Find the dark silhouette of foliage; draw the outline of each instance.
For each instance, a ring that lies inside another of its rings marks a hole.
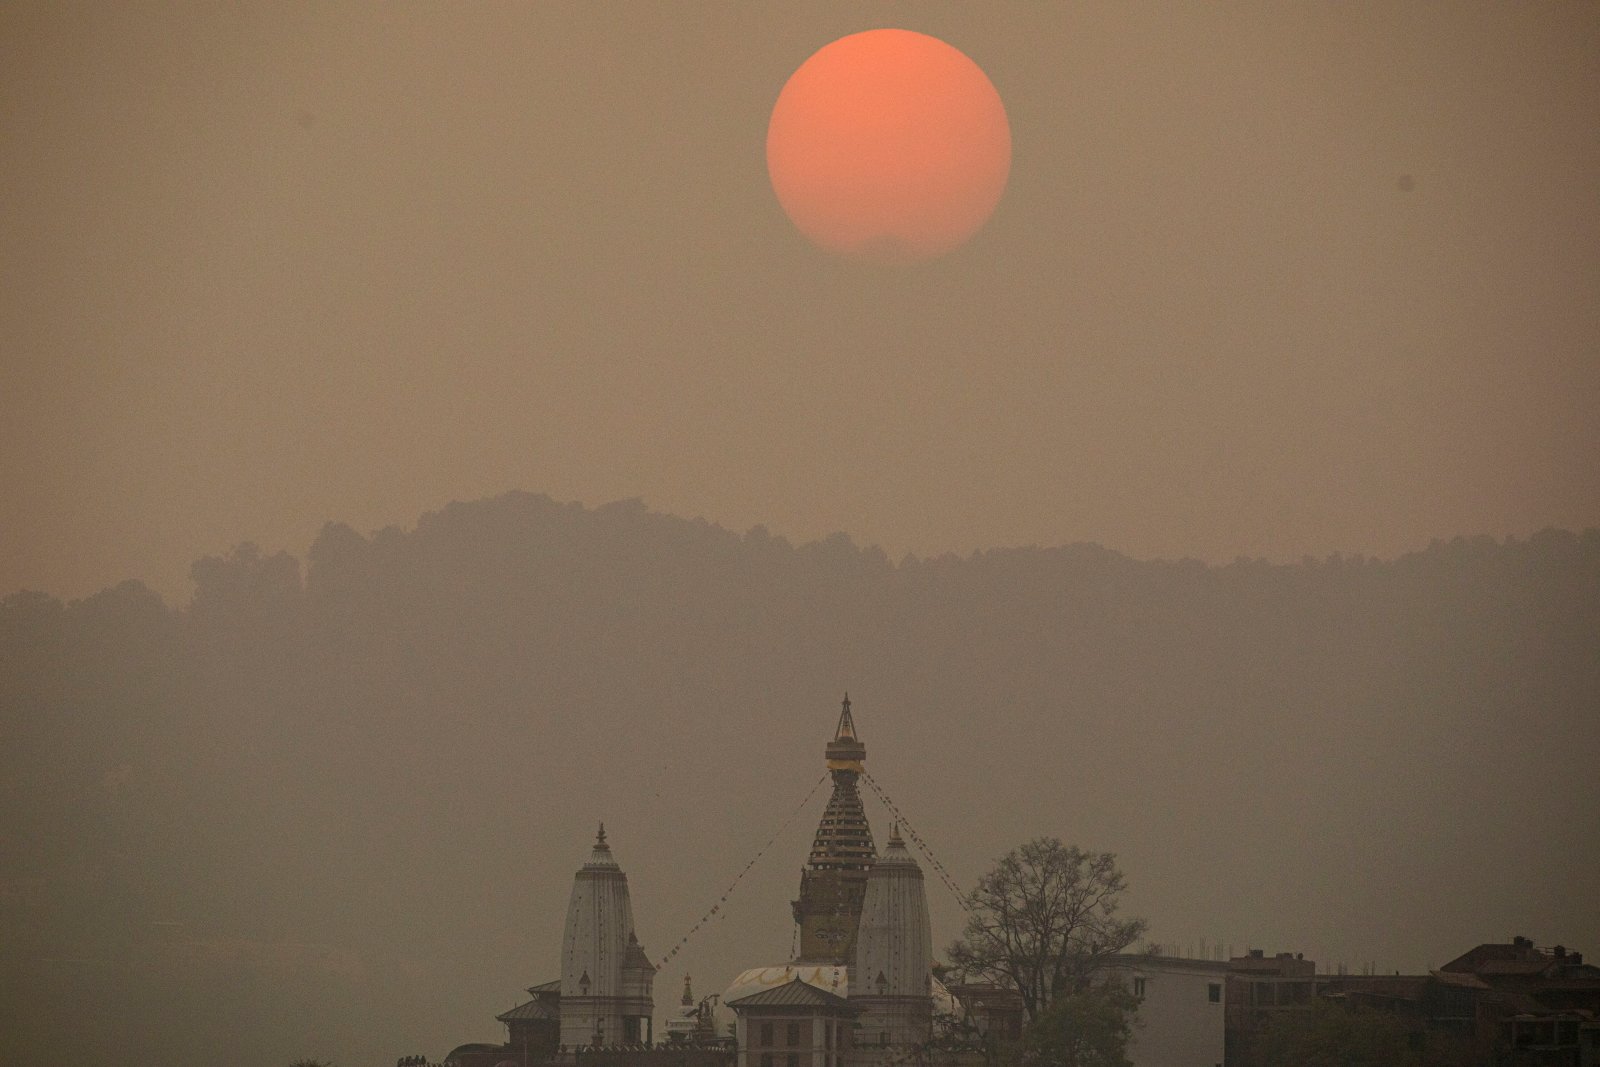
[[[1022,1048],[1022,1064],[1054,1067],[1132,1067],[1127,1055],[1138,1005],[1138,1000],[1118,983],[1090,983],[1054,999],[1026,1028]]]
[[[1144,920],[1120,918],[1117,913],[1126,881],[1110,852],[1089,853],[1054,838],[1037,838],[1005,854],[966,897],[968,917],[962,937],[952,944],[948,953],[952,968],[963,976],[1016,989],[1022,997],[1027,1018],[1037,1021],[1057,998],[1082,989],[1103,959],[1132,945],[1147,929]]]
[[[1348,1006],[1327,998],[1319,998],[1308,1009],[1274,1013],[1262,1037],[1262,1054],[1265,1067],[1418,1067],[1423,1062],[1405,1026],[1394,1015],[1358,1006]]]

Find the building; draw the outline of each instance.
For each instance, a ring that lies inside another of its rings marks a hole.
[[[987,983],[967,983],[947,987],[953,1008],[949,1019],[935,1019],[947,1023],[953,1037],[966,1043],[992,1049],[1021,1040],[1025,1011],[1024,1002],[1017,990]],[[940,984],[935,978],[936,997]]]
[[[925,1045],[931,1037],[933,1016],[932,962],[933,946],[922,871],[905,847],[896,827],[884,854],[873,863],[866,883],[848,978],[849,1001],[859,1012],[857,1046],[863,1049],[903,1049]],[[856,1063],[870,1062],[866,1055],[857,1055]]]
[[[1251,1067],[1258,1062],[1260,1037],[1273,1014],[1310,1007],[1318,987],[1315,963],[1293,953],[1281,952],[1269,957],[1263,950],[1251,949],[1246,955],[1229,960],[1224,984],[1225,1060],[1226,1067]]]
[[[508,1034],[506,1045],[518,1051],[520,1064],[543,1062],[553,1056],[560,1044],[560,980],[555,980],[526,989],[533,998],[495,1017],[507,1026]]]
[[[1137,1019],[1128,1054],[1133,1067],[1222,1067],[1225,1061],[1226,988],[1229,966],[1227,962],[1173,957],[1153,954],[1120,954],[1108,957],[1098,973],[1107,981],[1117,981],[1139,1001]]]
[[[739,1052],[739,1067],[842,1067],[855,1062],[851,1054],[855,1019],[860,1011],[851,1001],[795,978],[784,984],[750,994],[729,1003],[737,1017],[736,1041]]]
[[[1481,944],[1442,966],[1440,973],[1474,976],[1490,988],[1501,992],[1525,994],[1550,1009],[1578,1009],[1600,1018],[1600,966],[1584,962],[1583,955],[1559,944],[1548,950],[1539,949],[1530,938],[1517,936],[1509,943],[1487,943]]]
[[[636,936],[627,879],[611,852],[602,823],[588,862],[575,875],[565,924],[559,998],[560,1044],[569,1047],[590,1045],[635,1044],[652,1040],[652,987],[654,971]]]
[[[1314,964],[1286,952],[1270,958],[1258,950],[1230,961],[1227,985],[1227,1067],[1256,1067],[1260,1062],[1260,1037],[1274,1015],[1307,1010],[1316,1002],[1330,1002],[1383,1013],[1398,1021],[1414,1049],[1444,1062],[1470,1062],[1491,1067],[1595,1067],[1600,1058],[1600,970],[1561,945],[1545,952],[1520,935],[1508,943],[1484,943],[1428,974],[1316,974]]]
[[[1515,935],[1510,943],[1483,943],[1447,963],[1435,974],[1478,987],[1489,1018],[1479,1020],[1478,1040],[1496,1050],[1497,1064],[1581,1067],[1600,1064],[1600,967],[1585,962],[1582,954],[1558,945],[1544,951],[1528,938]]]

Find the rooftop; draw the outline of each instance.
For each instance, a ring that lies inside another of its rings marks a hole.
[[[830,1008],[840,1011],[855,1011],[848,999],[827,992],[796,978],[785,984],[755,993],[727,1002],[729,1007],[739,1009],[781,1007],[813,1007]]]
[[[536,998],[514,1007],[506,1012],[496,1016],[497,1020],[503,1022],[532,1020],[559,1019],[559,1010],[543,999]]]

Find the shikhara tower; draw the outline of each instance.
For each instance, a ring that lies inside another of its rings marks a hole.
[[[922,870],[907,850],[896,825],[885,852],[872,867],[867,880],[853,958],[848,975],[848,998],[859,1011],[857,1045],[863,1047],[893,1048],[920,1045],[931,1037],[932,938]]]
[[[636,938],[627,879],[611,852],[602,823],[588,862],[575,874],[564,933],[562,971],[560,982],[560,1043],[568,1047],[640,1042],[651,1039],[652,987],[655,970]]]
[[[856,781],[864,771],[865,746],[856,735],[848,694],[845,695],[835,737],[826,745],[826,763],[833,780],[833,792],[817,829],[807,866],[802,871],[799,898],[792,903],[794,917],[800,928],[797,963],[848,965],[853,955],[868,876],[877,856]]]

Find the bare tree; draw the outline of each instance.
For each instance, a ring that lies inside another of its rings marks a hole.
[[[969,917],[962,936],[948,949],[952,968],[968,980],[979,979],[1018,990],[1029,1021],[1037,1019],[1056,997],[1081,988],[1106,957],[1124,950],[1143,934],[1147,925],[1143,919],[1121,919],[1116,913],[1125,882],[1111,852],[1089,853],[1054,838],[1037,838],[1005,854],[966,897]]]

